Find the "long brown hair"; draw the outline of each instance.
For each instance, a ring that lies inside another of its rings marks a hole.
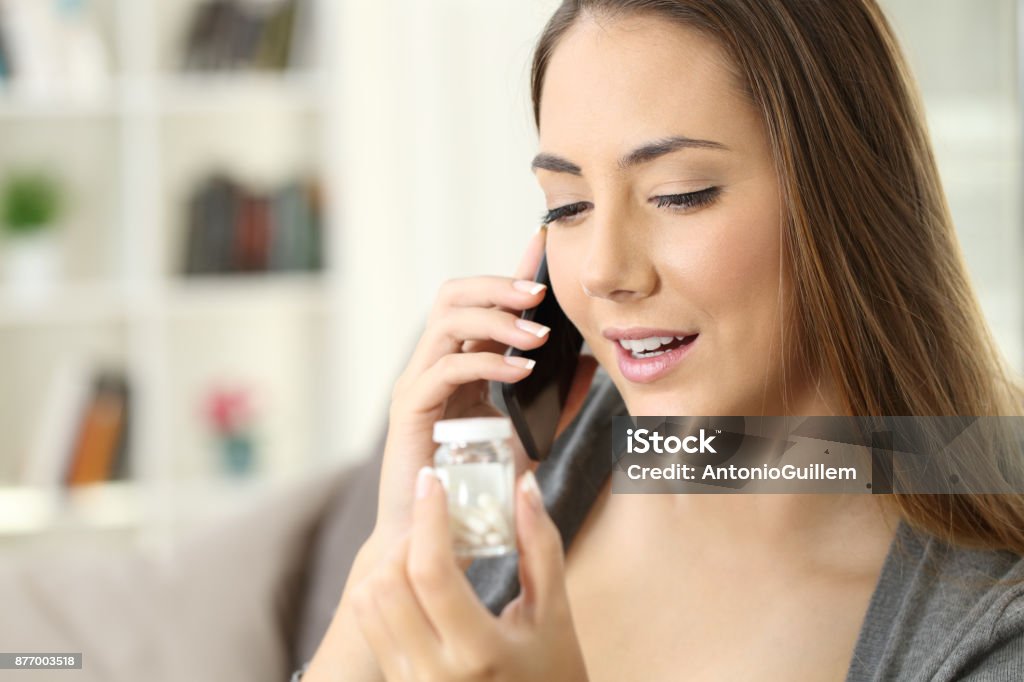
[[[1009,370],[992,337],[967,274],[925,126],[920,94],[890,25],[874,0],[564,0],[547,24],[534,53],[532,76],[533,113],[538,130],[545,71],[559,40],[583,13],[606,17],[648,15],[700,30],[717,40],[733,58],[747,96],[761,115],[777,170],[784,211],[782,248],[794,295],[793,317],[788,323],[796,337],[796,355],[813,375],[832,377],[851,416],[1018,416],[1024,413],[1024,390]],[[984,549],[1005,549],[1024,555],[1024,494],[892,495],[906,522],[952,543]],[[1006,450],[1000,460],[984,458],[967,464],[989,468],[995,478],[1024,469],[1023,454]]]

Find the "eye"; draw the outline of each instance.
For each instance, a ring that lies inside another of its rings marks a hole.
[[[679,194],[658,196],[651,199],[659,208],[690,209],[699,208],[713,203],[721,191],[721,187],[714,186],[694,192]],[[541,221],[547,224],[562,223],[570,222],[571,219],[589,208],[589,202],[578,202],[552,209],[540,217]]]
[[[688,209],[699,208],[710,204],[717,198],[721,191],[720,187],[713,186],[705,189],[694,192],[681,194],[657,196],[652,199],[659,208],[674,207]]]
[[[584,211],[588,206],[588,202],[579,202],[570,204],[552,209],[541,216],[542,223],[550,224],[560,222],[567,222],[568,219]]]

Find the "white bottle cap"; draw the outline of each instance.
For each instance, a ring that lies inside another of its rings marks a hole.
[[[482,417],[480,418],[469,418],[442,420],[435,422],[433,432],[433,441],[438,443],[455,442],[475,442],[510,438],[512,430],[510,418],[504,417]]]

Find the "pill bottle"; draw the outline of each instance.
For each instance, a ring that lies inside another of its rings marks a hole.
[[[515,469],[511,442],[512,428],[510,420],[504,417],[474,418],[440,420],[434,424],[433,440],[440,444],[434,455],[434,468],[446,491],[455,554],[460,557],[493,557],[516,551],[514,524],[514,497]]]

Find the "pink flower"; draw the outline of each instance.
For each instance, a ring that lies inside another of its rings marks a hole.
[[[246,389],[234,387],[217,387],[210,391],[206,400],[205,409],[205,415],[213,429],[223,435],[232,434],[244,429],[252,415],[252,402],[250,392]]]

